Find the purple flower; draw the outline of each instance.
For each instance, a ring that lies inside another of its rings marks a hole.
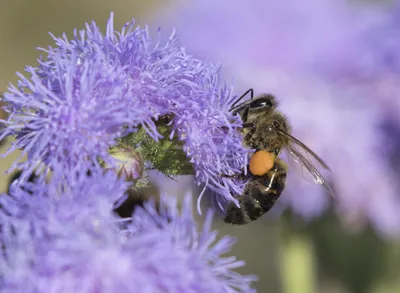
[[[392,17],[383,6],[353,4],[342,1],[310,1],[306,4],[293,1],[254,1],[250,6],[240,1],[231,1],[228,5],[207,1],[192,1],[191,5],[177,7],[171,18],[188,48],[201,56],[220,60],[235,76],[240,89],[244,91],[251,87],[258,93],[269,92],[277,96],[282,111],[288,115],[293,127],[293,134],[317,153],[334,171],[326,176],[332,183],[336,192],[335,206],[346,224],[358,222],[365,224],[369,219],[381,235],[399,235],[400,217],[398,212],[400,205],[397,177],[385,155],[384,135],[378,128],[387,117],[398,113],[398,78],[393,76],[394,68],[389,69],[388,65],[396,66],[398,17]],[[301,174],[289,174],[288,183],[281,202],[291,207],[298,213],[309,219],[321,214],[327,206],[328,198],[320,186],[314,186],[301,178]],[[384,60],[394,60],[385,64]]]
[[[256,280],[256,276],[241,276],[232,270],[244,265],[244,261],[237,261],[235,257],[221,257],[221,255],[227,253],[235,241],[232,237],[225,236],[216,242],[217,231],[211,231],[212,213],[209,209],[205,217],[202,232],[198,232],[193,219],[191,197],[186,194],[183,204],[181,213],[177,208],[177,199],[174,197],[162,196],[159,209],[156,208],[155,203],[151,201],[145,204],[144,208],[138,208],[132,216],[132,225],[125,231],[134,238],[140,235],[163,235],[163,244],[171,245],[172,248],[168,256],[162,253],[163,247],[150,249],[164,259],[163,263],[169,264],[157,268],[170,277],[164,281],[169,284],[166,288],[171,288],[171,292],[179,292],[179,288],[185,292],[191,291],[196,292],[255,292],[249,286],[252,281]]]
[[[66,173],[87,172],[82,169],[90,161],[92,172],[99,169],[99,159],[109,167],[116,162],[109,156],[109,149],[117,144],[118,139],[143,127],[156,142],[161,136],[154,122],[166,113],[173,114],[171,138],[174,134],[181,141],[188,160],[193,164],[197,182],[205,184],[220,195],[222,201],[234,200],[230,193],[240,193],[243,186],[219,175],[238,173],[246,166],[248,150],[241,145],[241,136],[233,128],[241,125],[241,120],[228,112],[235,98],[230,87],[219,80],[219,66],[188,55],[173,34],[164,45],[151,40],[146,29],[135,28],[133,21],[125,25],[119,33],[113,29],[113,14],[111,16],[104,36],[95,23],[87,24],[85,30],[79,32],[75,30],[73,39],[53,37],[56,45],[43,51],[48,55],[39,59],[39,67],[27,67],[30,78],[21,77],[17,87],[11,85],[3,100],[9,104],[6,109],[10,114],[6,127],[0,138],[12,135],[17,138],[9,152],[21,148],[28,158],[25,162],[16,162],[12,167],[23,169],[25,174],[19,180],[24,181],[33,170],[46,175],[48,170],[61,169]]]
[[[105,161],[109,162],[108,148],[114,144],[114,140],[123,134],[123,126],[132,120],[129,115],[133,114],[129,106],[129,101],[123,97],[130,86],[125,84],[127,75],[121,68],[117,68],[107,65],[100,59],[92,59],[80,60],[76,54],[56,53],[52,57],[55,70],[48,69],[48,73],[51,78],[42,79],[38,73],[45,68],[38,69],[31,67],[26,68],[32,77],[28,79],[20,75],[19,87],[9,86],[9,92],[4,93],[4,99],[8,104],[5,109],[11,113],[2,136],[15,135],[17,139],[6,154],[20,148],[24,149],[21,156],[28,153],[28,160],[24,162],[15,161],[13,168],[19,168],[25,171],[20,180],[26,179],[32,171],[36,169],[38,173],[49,170],[57,169],[69,172],[82,171],[89,161],[97,166],[97,159],[101,158]]]
[[[45,229],[53,230],[51,223],[58,225],[63,222],[70,222],[74,225],[83,225],[86,223],[96,222],[98,218],[107,217],[115,207],[125,199],[124,195],[129,185],[116,178],[117,174],[111,172],[107,172],[103,175],[91,176],[72,176],[68,178],[62,178],[56,177],[56,180],[47,185],[43,182],[37,183],[28,182],[23,185],[16,185],[14,184],[10,186],[10,195],[0,196],[0,202],[2,218],[1,223],[18,221],[28,221],[38,229]]]
[[[0,291],[11,292],[185,292],[255,292],[249,285],[256,277],[239,275],[231,270],[244,265],[233,257],[220,257],[229,251],[234,240],[227,236],[216,242],[216,232],[210,232],[211,214],[207,215],[202,232],[197,232],[191,209],[191,198],[187,196],[180,214],[176,200],[170,197],[162,197],[159,215],[153,203],[148,203],[145,209],[137,209],[130,224],[125,224],[127,230],[121,230],[123,221],[113,213],[113,201],[120,199],[127,185],[117,180],[115,174],[108,172],[105,176],[89,178],[85,181],[61,186],[54,182],[47,186],[31,185],[32,195],[19,186],[15,186],[10,196],[4,195],[0,197],[1,211],[0,239],[2,244],[2,251],[0,255]]]
[[[241,127],[241,123],[240,118],[229,113],[230,106],[236,97],[228,87],[221,89],[218,88],[219,80],[216,78],[218,69],[209,72],[208,69],[201,73],[206,81],[203,87],[192,88],[190,95],[183,101],[181,105],[176,105],[175,116],[172,133],[176,132],[179,138],[185,142],[184,149],[191,162],[194,166],[196,179],[198,183],[204,183],[214,192],[218,195],[218,200],[222,202],[237,201],[231,194],[241,193],[243,189],[243,185],[228,178],[220,176],[224,174],[228,175],[241,173],[247,162],[247,157],[249,150],[245,149],[241,143],[242,137],[234,127]],[[198,209],[200,213],[199,203],[201,198],[200,195],[198,203]],[[183,84],[182,87],[188,87]]]

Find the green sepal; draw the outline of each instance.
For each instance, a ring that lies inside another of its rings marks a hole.
[[[171,126],[164,125],[162,124],[157,127],[159,133],[164,137],[156,141],[147,134],[146,130],[142,126],[137,132],[131,133],[120,140],[121,143],[132,147],[141,154],[145,161],[150,162],[153,168],[169,176],[188,175],[194,175],[194,170],[192,165],[188,160],[187,156],[183,150],[183,142],[179,140],[175,136],[171,139],[169,138],[171,131]]]

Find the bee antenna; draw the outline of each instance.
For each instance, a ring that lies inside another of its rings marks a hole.
[[[232,111],[235,107],[236,104],[240,101],[246,96],[250,93],[250,99],[253,99],[254,95],[254,91],[253,88],[251,88],[248,90],[237,99],[232,105],[229,111]]]

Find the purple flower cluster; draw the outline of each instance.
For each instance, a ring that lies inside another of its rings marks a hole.
[[[85,31],[75,31],[73,39],[53,37],[56,46],[43,50],[46,56],[39,58],[39,66],[26,68],[29,78],[20,74],[17,86],[11,85],[2,100],[8,104],[4,108],[9,114],[5,129],[1,130],[0,139],[9,136],[16,136],[16,141],[5,155],[17,149],[23,149],[22,156],[27,155],[27,161],[17,160],[12,167],[24,171],[19,181],[24,182],[33,171],[41,176],[54,169],[63,170],[67,174],[86,172],[87,166],[93,172],[100,170],[99,160],[110,166],[116,163],[109,153],[109,149],[116,145],[116,140],[143,127],[156,142],[161,136],[154,121],[167,113],[173,115],[171,137],[175,134],[184,144],[183,148],[194,167],[197,182],[205,184],[227,201],[234,200],[231,194],[241,192],[242,186],[219,175],[237,173],[246,166],[248,150],[241,145],[241,136],[233,129],[241,124],[240,119],[229,113],[230,104],[236,99],[228,85],[221,85],[219,78],[219,66],[198,59],[185,53],[174,34],[163,44],[151,40],[147,30],[135,27],[133,21],[125,25],[119,33],[113,27],[112,14],[104,36],[96,24],[87,24]]]
[[[226,236],[217,241],[215,232],[210,231],[212,214],[208,212],[202,231],[198,232],[193,218],[191,196],[186,196],[180,213],[176,198],[165,196],[161,198],[158,211],[153,202],[148,202],[144,208],[137,208],[132,218],[125,220],[117,217],[113,210],[124,197],[127,184],[118,179],[115,173],[108,171],[105,175],[79,178],[72,184],[54,181],[50,184],[27,184],[23,187],[14,185],[10,194],[0,196],[0,243],[0,292],[169,292],[255,292],[249,285],[255,280],[255,276],[242,276],[231,270],[243,266],[244,261],[238,261],[233,257],[222,257],[231,247],[234,242],[232,238]]]
[[[152,42],[146,30],[134,27],[134,21],[125,25],[121,32],[114,31],[112,14],[104,36],[95,23],[87,25],[85,31],[75,32],[72,40],[53,37],[57,46],[44,50],[46,57],[39,57],[39,66],[26,68],[29,78],[19,74],[20,79],[16,85],[10,85],[2,100],[9,115],[0,134],[0,140],[11,135],[17,138],[7,153],[22,148],[21,158],[14,163],[11,169],[21,169],[21,175],[9,188],[9,194],[0,195],[0,292],[97,292],[216,292],[256,292],[250,287],[256,276],[243,276],[233,271],[245,264],[234,257],[222,257],[234,245],[234,239],[226,236],[218,240],[216,231],[211,231],[212,213],[207,213],[202,231],[198,231],[193,217],[191,196],[187,195],[181,208],[174,197],[162,196],[159,204],[149,200],[143,207],[136,207],[132,216],[125,219],[119,218],[115,210],[125,201],[128,188],[141,176],[144,166],[139,147],[119,144],[126,135],[144,130],[156,143],[161,137],[157,123],[160,116],[172,116],[170,138],[176,137],[183,142],[183,150],[194,167],[196,179],[221,195],[223,200],[232,200],[231,191],[240,192],[242,187],[219,175],[239,172],[246,165],[248,150],[241,145],[241,137],[234,128],[240,126],[240,118],[228,113],[235,96],[227,85],[219,85],[219,67],[186,54],[174,35],[163,45]]]
[[[398,134],[400,127],[399,111],[400,107],[399,51],[399,5],[378,3],[350,3],[346,1],[308,1],[304,3],[291,0],[277,1],[253,1],[251,5],[237,0],[230,1],[228,5],[218,1],[192,1],[191,5],[177,6],[165,23],[172,19],[187,47],[199,55],[222,61],[226,67],[235,72],[236,81],[243,90],[253,87],[257,93],[269,92],[277,96],[280,102],[280,109],[287,114],[293,126],[293,134],[312,149],[326,161],[333,171],[329,179],[333,183],[336,194],[334,202],[340,217],[347,226],[359,227],[370,221],[376,228],[377,232],[384,236],[400,235],[400,206],[397,159],[400,153]],[[320,215],[327,207],[328,199],[323,193],[323,189],[311,185],[296,174],[289,174],[287,187],[281,201],[307,219]]]

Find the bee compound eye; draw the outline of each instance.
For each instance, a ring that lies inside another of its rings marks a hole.
[[[271,108],[273,105],[271,98],[267,97],[261,97],[251,102],[249,106],[251,108],[261,108],[259,107]]]
[[[278,122],[274,121],[273,124],[274,127],[279,128],[280,126],[280,124]]]

